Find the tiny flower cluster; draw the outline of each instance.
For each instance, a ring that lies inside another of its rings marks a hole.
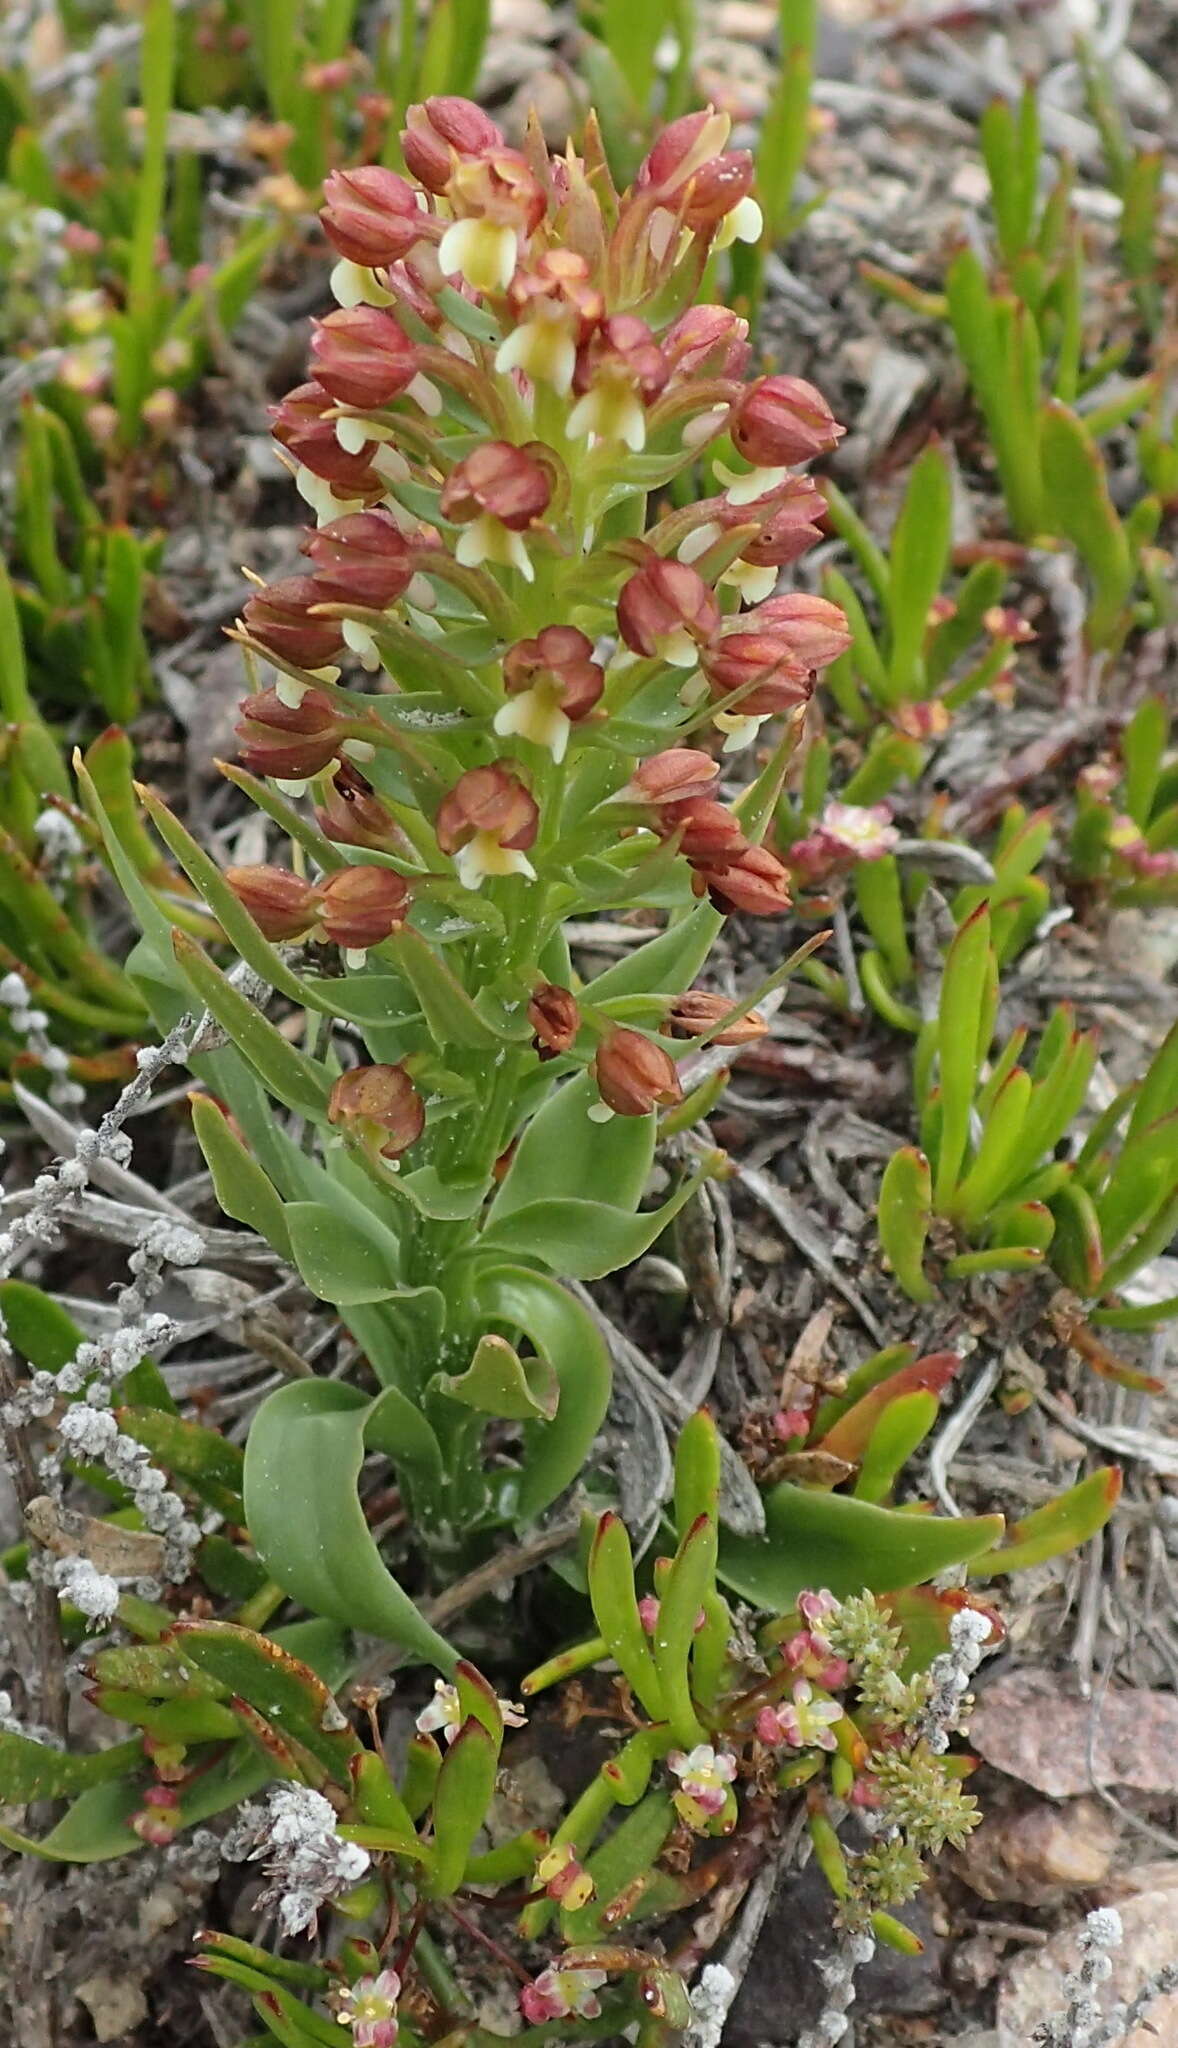
[[[262,1904],[276,1904],[281,1931],[292,1936],[314,1927],[319,1908],[363,1877],[370,1864],[369,1854],[360,1846],[343,1840],[336,1831],[336,1814],[327,1798],[303,1784],[287,1783],[270,1788],[265,1807],[245,1807],[223,1845],[223,1854],[235,1860],[262,1861],[270,1882]]]

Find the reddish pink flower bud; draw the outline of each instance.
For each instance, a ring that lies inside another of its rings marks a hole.
[[[502,130],[472,102],[456,96],[437,96],[407,109],[406,128],[401,134],[402,151],[409,173],[430,191],[439,194],[446,191],[457,159],[475,157],[506,145]]]
[[[553,983],[540,983],[534,989],[528,1005],[528,1018],[534,1030],[533,1047],[544,1061],[569,1051],[575,1041],[580,1025],[580,1013],[574,997],[568,989]]]
[[[703,378],[739,378],[744,374],[751,352],[748,340],[748,322],[723,306],[704,304],[689,308],[670,328],[662,338],[662,350],[673,380]]]
[[[370,462],[377,444],[368,441],[356,455],[348,452],[340,445],[332,412],[334,403],[320,384],[310,381],[291,392],[274,411],[273,436],[314,475],[331,484],[340,496],[375,500],[383,496],[387,486]]]
[[[704,166],[722,155],[731,125],[730,118],[710,108],[679,117],[662,130],[640,168],[636,182],[638,189],[650,191],[664,200],[681,193]]]
[[[734,408],[730,424],[731,439],[740,454],[759,467],[786,467],[811,459],[834,448],[846,430],[836,422],[820,391],[803,379],[786,376],[763,377],[745,389]]]
[[[774,499],[774,508],[758,537],[743,548],[741,559],[756,567],[769,566],[780,567],[795,561],[821,538],[821,524],[826,510],[825,501],[809,477],[794,477],[787,480]],[[743,508],[749,517],[755,508]]]
[[[342,257],[367,268],[389,265],[403,258],[428,230],[429,218],[421,209],[414,187],[392,170],[380,165],[368,164],[348,170],[332,170],[325,182],[321,222],[327,238]]]
[[[713,1045],[737,1046],[753,1042],[765,1035],[768,1027],[760,1013],[755,1010],[727,1025],[723,1023],[735,1006],[732,1000],[719,994],[693,989],[679,996],[668,1011],[665,1026],[672,1037],[692,1038],[710,1032]]]
[[[818,670],[827,666],[852,645],[852,639],[845,616],[839,607],[821,596],[803,592],[794,592],[768,600],[749,615],[749,622],[759,630],[763,627],[778,636],[794,658],[810,670]]]
[[[333,872],[322,885],[320,920],[328,940],[348,952],[362,953],[403,929],[411,904],[411,889],[405,878],[393,870],[375,865],[356,865]]]
[[[680,666],[695,666],[699,649],[707,645],[718,629],[721,614],[713,593],[695,570],[683,562],[654,555],[623,585],[616,604],[619,635],[632,652],[647,657],[659,657]]]
[[[703,164],[691,179],[682,216],[683,224],[691,233],[711,231],[751,193],[754,180],[754,164],[750,151],[725,151]]]
[[[435,821],[435,832],[442,852],[454,856],[459,875],[466,887],[477,888],[486,875],[521,874],[530,878],[535,873],[525,854],[536,838],[539,816],[535,800],[508,763],[500,761],[467,771],[443,800]]]
[[[285,702],[273,688],[245,698],[241,703],[242,719],[235,730],[240,741],[239,758],[249,772],[282,780],[303,780],[321,772],[335,759],[347,731],[334,704],[320,691],[306,689],[297,707]]]
[[[344,516],[309,534],[301,549],[314,563],[321,601],[351,602],[367,608],[385,609],[405,592],[414,572],[414,545],[387,510],[374,509]]]
[[[302,937],[317,922],[320,892],[301,877],[278,867],[261,864],[242,867],[230,867],[225,874],[226,883],[269,941],[278,942]]]
[[[267,586],[249,598],[243,608],[241,622],[251,639],[265,650],[302,669],[316,670],[331,662],[344,646],[340,620],[312,616],[310,608],[324,602],[326,592],[313,576],[295,576]]]
[[[551,690],[565,717],[575,722],[585,717],[597,705],[604,688],[604,670],[593,658],[593,644],[583,632],[572,626],[553,625],[543,628],[535,638],[520,641],[508,650],[503,659],[503,682],[509,696],[542,688]]]
[[[511,531],[523,532],[546,510],[551,498],[551,481],[548,471],[528,450],[502,441],[491,441],[477,448],[453,468],[441,493],[440,508],[444,518],[462,525],[488,514]]]
[[[617,1026],[601,1040],[590,1069],[604,1103],[617,1114],[632,1116],[646,1115],[656,1104],[672,1105],[682,1101],[682,1090],[675,1064],[665,1050],[643,1033]]]
[[[813,691],[812,672],[791,654],[789,647],[777,635],[768,632],[738,631],[724,636],[703,652],[702,666],[713,695],[722,699],[739,690],[741,694],[734,710],[747,717],[775,715],[807,702]]]
[[[314,325],[311,346],[318,382],[340,404],[377,409],[389,405],[407,389],[417,372],[416,350],[391,312],[364,304],[339,309]]]
[[[720,769],[711,756],[698,749],[672,748],[651,756],[639,766],[620,795],[633,801],[644,801],[660,804],[675,804],[710,795],[719,779]]]
[[[715,907],[724,912],[738,910],[754,915],[772,915],[788,909],[791,903],[788,871],[781,862],[763,846],[751,846],[737,861],[720,871],[709,870],[704,877],[708,894]]]
[[[419,1139],[425,1123],[424,1103],[402,1065],[381,1064],[354,1068],[338,1077],[332,1089],[328,1107],[329,1122],[355,1132],[366,1146],[385,1158],[397,1158]]]
[[[408,844],[389,811],[375,794],[370,783],[349,761],[344,760],[337,766],[324,802],[315,809],[316,823],[325,836],[336,843],[389,852],[406,852]]]
[[[706,797],[664,806],[659,815],[659,828],[667,836],[677,831],[681,832],[680,849],[692,866],[721,869],[740,859],[748,848],[748,842],[734,814],[723,804]]]

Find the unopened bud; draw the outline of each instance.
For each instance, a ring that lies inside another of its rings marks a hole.
[[[346,730],[334,705],[323,692],[307,688],[296,706],[287,702],[272,688],[242,700],[242,719],[235,730],[241,743],[239,753],[243,766],[253,773],[283,780],[304,780],[321,772],[335,759]]]
[[[751,846],[737,860],[720,871],[708,871],[704,876],[708,894],[714,906],[724,912],[738,910],[753,915],[776,915],[790,907],[789,874],[783,863],[763,846]]]
[[[358,305],[337,310],[314,326],[311,345],[317,380],[332,398],[343,404],[375,410],[389,405],[405,391],[417,373],[417,352],[392,313],[376,306]]]
[[[457,161],[506,146],[502,130],[475,104],[458,96],[436,96],[407,110],[407,125],[400,138],[407,170],[430,191],[440,195],[446,191]]]
[[[328,1107],[329,1122],[354,1132],[366,1146],[388,1159],[398,1157],[421,1137],[425,1117],[423,1101],[405,1069],[399,1065],[384,1064],[353,1068],[339,1077],[333,1086]]]
[[[287,870],[264,864],[229,868],[225,875],[226,883],[269,941],[278,942],[302,937],[317,921],[319,901],[318,891],[304,879]]]
[[[402,929],[408,917],[412,897],[407,880],[393,869],[366,863],[334,871],[322,885],[321,923],[327,939],[348,952],[364,952]]]
[[[295,576],[267,586],[250,597],[243,608],[241,623],[248,634],[262,649],[301,669],[318,670],[334,660],[344,646],[340,620],[311,615],[311,608],[325,601],[325,590],[312,576]]]
[[[680,995],[667,1013],[666,1028],[672,1036],[690,1038],[707,1034],[714,1045],[737,1046],[753,1042],[764,1036],[768,1027],[760,1013],[754,1010],[728,1024],[723,1023],[735,1006],[731,1000],[721,995],[694,989]]]
[[[404,258],[426,231],[428,217],[419,205],[414,187],[392,170],[380,165],[363,165],[355,168],[330,172],[324,187],[324,204],[320,217],[326,236],[342,257],[365,267],[388,266]]]
[[[734,813],[719,801],[704,797],[664,806],[659,815],[659,830],[665,836],[680,833],[680,849],[692,865],[710,868],[724,867],[739,859],[748,848],[748,842]]]
[[[740,454],[758,467],[788,467],[811,459],[834,448],[846,431],[835,420],[820,391],[803,379],[787,376],[761,377],[744,391],[733,410],[729,431],[734,445]]]
[[[685,802],[711,794],[719,779],[720,770],[713,758],[702,750],[689,748],[673,748],[659,752],[641,763],[619,796],[637,802],[648,802],[660,805]]]
[[[326,837],[336,843],[387,852],[405,852],[408,844],[389,811],[376,795],[367,779],[345,759],[339,764],[327,789],[324,802],[315,809],[316,824]]]
[[[441,493],[440,508],[443,517],[463,525],[486,513],[513,532],[523,532],[546,510],[551,498],[551,478],[546,468],[526,449],[501,441],[491,441],[477,448],[451,471]]]
[[[389,511],[378,508],[344,516],[309,534],[301,549],[314,562],[320,600],[349,601],[366,608],[385,609],[403,595],[414,573],[414,548]]]
[[[615,1027],[600,1042],[590,1069],[604,1103],[617,1114],[632,1116],[647,1115],[656,1105],[673,1106],[682,1100],[682,1090],[675,1064],[666,1051],[642,1033],[623,1027]]]
[[[541,983],[534,989],[528,1005],[528,1019],[534,1031],[533,1046],[543,1061],[568,1052],[575,1041],[580,1025],[580,1013],[574,997],[568,989],[553,983]]]

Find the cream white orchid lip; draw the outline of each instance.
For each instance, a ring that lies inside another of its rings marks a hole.
[[[557,766],[565,759],[572,722],[561,708],[556,692],[540,683],[507,699],[495,714],[493,728],[497,735],[522,737],[548,749]]]
[[[764,226],[764,218],[761,207],[751,195],[746,195],[722,218],[712,245],[713,251],[721,251],[731,246],[734,242],[755,243],[760,239]]]
[[[646,446],[646,419],[642,403],[629,380],[600,377],[572,408],[567,419],[567,432],[571,439],[590,437],[595,441],[617,441],[628,447],[632,453],[641,453]]]
[[[299,465],[295,475],[296,489],[315,515],[317,525],[321,527],[339,518],[363,509],[363,498],[341,499],[336,497],[330,484],[303,465]]]
[[[477,567],[485,563],[517,570],[528,583],[533,582],[535,573],[522,535],[507,527],[492,514],[482,513],[462,528],[455,546],[455,559],[460,566]]]
[[[736,472],[717,461],[714,465],[717,478],[724,486],[728,504],[736,506],[750,504],[778,489],[791,473],[787,467],[755,468],[744,474]]]
[[[766,720],[766,716],[746,715],[736,712],[720,712],[715,713],[713,723],[717,729],[726,734],[723,752],[727,754],[743,750],[753,742]]]
[[[345,619],[341,623],[342,635],[347,646],[358,658],[367,672],[375,672],[380,666],[381,658],[375,637],[371,629],[359,622]]]
[[[348,259],[342,257],[335,265],[330,273],[329,288],[340,307],[351,308],[362,304],[386,308],[396,303],[394,295],[381,285],[375,271]]]
[[[476,291],[504,291],[512,281],[518,261],[518,239],[515,227],[477,218],[466,218],[454,222],[448,227],[438,247],[439,266],[446,276],[459,275]]]
[[[459,849],[453,856],[456,871],[462,886],[473,891],[479,889],[484,879],[518,875],[530,880],[535,879],[535,868],[522,850],[503,847],[493,832],[478,831],[466,846]]]
[[[500,343],[495,359],[495,368],[502,374],[518,369],[533,382],[547,384],[560,396],[566,396],[571,388],[576,362],[576,346],[569,320],[562,308],[541,306]]]

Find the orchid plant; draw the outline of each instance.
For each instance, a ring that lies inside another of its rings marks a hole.
[[[310,1609],[440,1652],[379,1556],[354,1492],[365,1451],[387,1451],[422,1542],[453,1562],[490,1527],[535,1518],[579,1474],[609,1401],[610,1367],[596,1326],[555,1277],[596,1278],[642,1254],[719,1161],[703,1149],[659,1208],[641,1212],[661,1107],[684,1130],[704,1107],[691,1088],[691,1051],[748,1031],[759,993],[732,1002],[692,987],[728,914],[779,915],[789,907],[786,867],[762,842],[818,671],[848,645],[842,613],[825,598],[775,590],[781,570],[815,541],[822,500],[800,468],[841,434],[817,390],[790,376],[749,377],[745,323],[722,306],[694,304],[711,252],[756,225],[749,157],[727,149],[728,117],[701,111],[669,126],[625,195],[616,193],[590,128],[584,157],[550,158],[534,134],[518,152],[475,105],[442,98],[411,109],[402,142],[409,178],[377,165],[330,174],[322,217],[339,306],[314,328],[312,377],[278,407],[274,430],[318,523],[304,543],[310,570],[254,591],[236,629],[259,687],[242,703],[240,763],[224,771],[287,835],[291,863],[220,870],[151,791],[144,808],[241,962],[227,971],[148,897],[96,789],[89,799],[145,932],[133,965],[166,1024],[195,1001],[207,1010],[223,1050],[198,1052],[194,1123],[225,1212],[258,1231],[347,1322],[380,1391],[309,1375],[277,1390],[253,1418],[244,1477],[249,1529],[268,1570]],[[572,971],[565,925],[601,910],[664,914],[664,929],[584,986]],[[772,719],[782,722],[755,779],[729,804],[718,795],[726,760]],[[714,487],[669,510],[650,499],[710,456]],[[265,1014],[267,991],[304,1014],[304,1042]]]

